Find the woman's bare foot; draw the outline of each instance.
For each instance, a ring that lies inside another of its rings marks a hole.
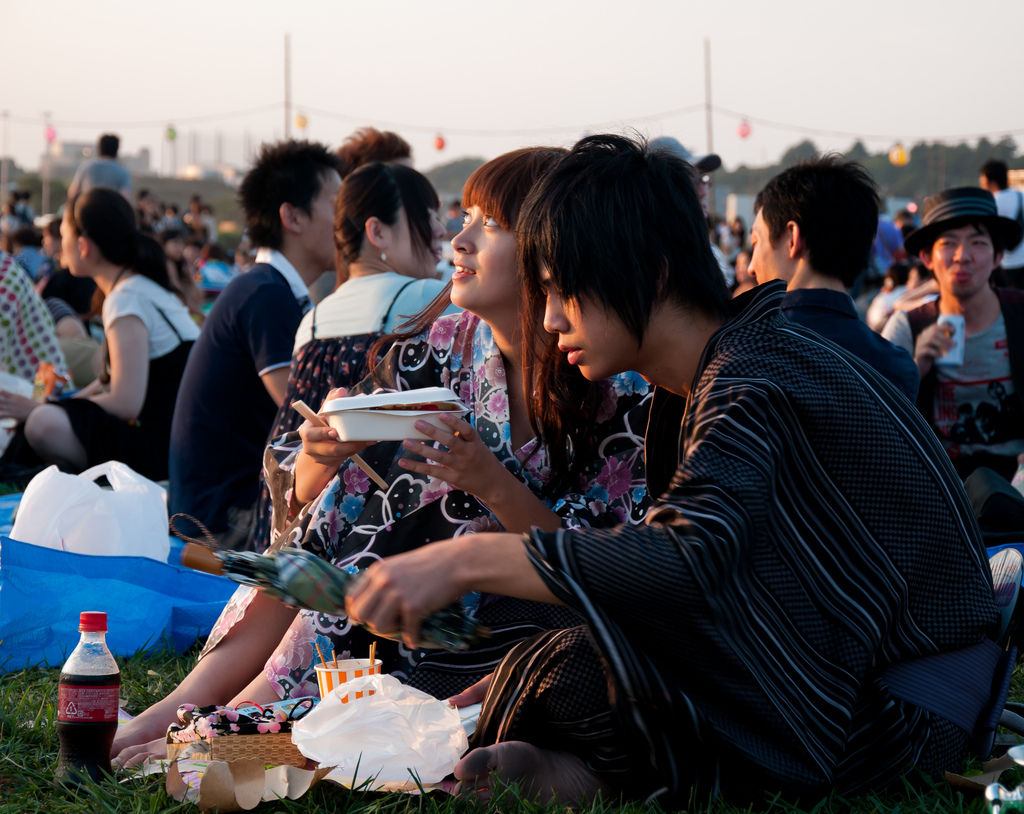
[[[504,784],[518,783],[525,797],[546,803],[557,797],[558,801],[565,804],[585,803],[602,793],[610,792],[608,786],[576,756],[570,753],[541,749],[525,742],[510,741],[475,749],[466,755],[455,768],[454,775],[459,782],[455,792],[464,796],[476,796],[482,801],[488,800],[495,788],[494,780]]]

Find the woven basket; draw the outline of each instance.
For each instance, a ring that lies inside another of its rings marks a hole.
[[[307,760],[292,743],[290,733],[269,733],[254,735],[230,735],[204,739],[187,743],[167,743],[168,758],[173,761],[178,759],[213,760],[227,762],[245,759],[257,759],[268,765],[288,765],[305,769]]]

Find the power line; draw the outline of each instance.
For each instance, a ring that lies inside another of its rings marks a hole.
[[[705,105],[700,104],[643,116],[581,125],[570,125],[527,128],[499,129],[466,128],[442,126],[428,126],[386,121],[363,116],[357,116],[296,104],[297,109],[328,118],[357,123],[371,122],[382,127],[408,131],[484,136],[537,135],[542,134],[572,132],[618,126],[625,121],[640,119],[660,119],[677,117],[702,110]]]
[[[469,128],[438,125],[423,125],[382,120],[371,117],[348,114],[312,106],[292,105],[297,109],[330,119],[344,121],[356,124],[372,122],[381,127],[405,131],[468,135],[488,137],[501,136],[522,136],[578,132],[616,127],[626,122],[642,120],[661,120],[689,115],[706,109],[706,104],[695,104],[656,113],[586,124],[573,124],[528,128]],[[996,134],[1007,136],[1024,135],[1024,127],[946,136],[898,134],[873,134],[818,128],[778,121],[747,114],[712,104],[712,112],[769,128],[803,134],[879,142],[915,141],[964,141],[991,137]],[[281,101],[245,109],[193,116],[130,121],[46,119],[42,117],[8,116],[11,122],[29,125],[51,125],[57,127],[117,128],[122,129],[163,127],[172,122],[176,126],[220,121],[280,110],[285,104]]]
[[[187,117],[170,117],[157,120],[141,121],[96,121],[51,119],[47,120],[42,118],[32,117],[10,116],[11,121],[23,124],[36,125],[49,124],[53,126],[72,127],[121,128],[119,129],[163,127],[171,123],[177,125],[210,122],[233,118],[237,118],[278,109],[282,107],[281,101],[269,104],[241,110]]]
[[[784,123],[751,116],[715,105],[715,112],[762,126],[810,135],[817,135],[850,138],[865,141],[885,141],[889,142],[904,141],[963,141],[990,137],[996,132],[1002,135],[1024,135],[1024,128],[968,134],[941,136],[912,136],[907,134],[893,135],[866,134],[844,131],[822,129]]]

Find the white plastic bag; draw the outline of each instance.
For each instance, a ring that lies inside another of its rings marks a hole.
[[[303,755],[325,765],[336,766],[327,777],[349,786],[374,778],[371,789],[407,790],[416,789],[416,777],[424,786],[437,783],[450,774],[469,744],[458,710],[387,675],[374,675],[355,679],[338,686],[311,712],[292,726],[292,741]],[[355,698],[355,692],[373,688],[376,694]],[[347,695],[347,704],[340,700]]]
[[[51,466],[34,477],[29,484],[20,503],[10,537],[23,542],[74,553],[116,556],[142,556],[166,562],[170,548],[165,492],[159,485],[140,475],[123,463],[110,461],[91,468],[78,475],[62,473],[56,466]],[[105,475],[114,491],[102,489],[93,481]]]

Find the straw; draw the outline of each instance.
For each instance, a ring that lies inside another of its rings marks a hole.
[[[318,654],[322,664],[326,667],[326,660],[318,643],[314,643],[314,645]]]
[[[291,407],[310,422],[315,426],[324,427],[330,426],[325,420],[301,400],[293,401]],[[378,485],[382,489],[387,492],[389,488],[388,484],[383,480],[369,464],[357,454],[353,453],[350,457],[352,461]]]

